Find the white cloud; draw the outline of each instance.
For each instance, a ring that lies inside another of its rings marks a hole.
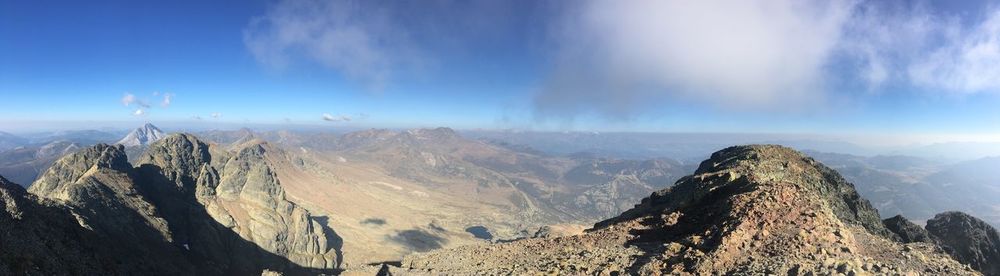
[[[133,113],[134,116],[142,116],[146,115],[146,113],[144,109],[140,108],[138,109],[136,109]]]
[[[414,48],[407,34],[386,12],[375,6],[367,6],[363,1],[287,0],[278,2],[270,8],[265,15],[253,19],[244,30],[244,43],[254,57],[260,62],[276,68],[283,68],[298,58],[316,62],[322,65],[339,71],[373,89],[383,89],[394,70],[402,66],[415,61]]]
[[[128,106],[134,102],[136,100],[134,95],[129,93],[126,93],[121,100],[122,104],[126,106]]]
[[[986,9],[980,20],[977,13],[964,14],[969,26],[963,26],[961,17],[949,14],[940,14],[923,5],[908,5],[891,2],[869,5],[857,10],[845,31],[845,38],[842,42],[844,52],[849,56],[854,57],[859,64],[858,73],[861,79],[868,82],[870,89],[876,90],[887,83],[922,89],[935,92],[964,94],[1000,91],[1000,8]]]
[[[625,3],[607,0],[588,0],[556,22],[552,36],[555,47],[553,68],[535,97],[536,114],[564,116],[594,113],[614,117],[626,117],[673,102],[726,109],[768,112],[812,110],[835,99],[866,96],[853,88],[866,87],[869,92],[879,93],[890,87],[968,94],[1000,90],[1000,9],[993,7],[980,18],[976,8],[963,14],[949,14],[920,3],[869,1],[722,1],[638,0]]]
[[[574,113],[595,108],[599,113],[615,115],[630,113],[635,106],[671,98],[680,98],[739,108],[775,108],[822,98],[823,68],[831,52],[837,45],[841,30],[850,13],[852,3],[835,1],[818,5],[804,1],[680,1],[642,0],[623,3],[617,1],[591,0],[567,16],[555,35],[558,44],[555,70],[536,99],[536,104],[543,112]]]
[[[876,92],[887,84],[910,84],[906,69],[913,61],[926,55],[938,34],[955,27],[954,23],[932,14],[930,10],[922,5],[905,5],[893,2],[869,2],[869,5],[859,6],[853,13],[849,22],[844,29],[844,36],[840,43],[840,57],[857,63],[854,77],[865,83],[869,91]]]
[[[161,103],[161,106],[166,108],[170,106],[172,102],[174,95],[173,93],[167,93],[163,94],[163,99]]]
[[[353,119],[349,116],[345,115],[341,115],[335,116],[328,113],[323,113],[322,115],[322,119],[326,121],[337,122],[348,122],[352,120]]]
[[[143,108],[148,108],[151,106],[150,105],[143,101],[139,99],[133,94],[129,93],[125,93],[121,100],[122,104],[126,106],[129,106],[134,104],[139,106]]]
[[[945,38],[943,45],[923,56],[910,65],[908,72],[913,83],[921,87],[958,93],[1000,92],[1000,8],[990,12],[984,21],[977,24],[969,30],[965,31],[953,29],[951,35]]]
[[[216,113],[212,113],[209,115],[213,118],[218,118],[222,117],[222,114],[218,112],[214,112]]]

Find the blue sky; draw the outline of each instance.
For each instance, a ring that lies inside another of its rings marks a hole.
[[[875,134],[891,133],[996,135],[1000,121],[1000,8],[983,1],[706,1],[694,4],[683,1],[633,1],[626,5],[616,1],[281,1],[0,1],[0,95],[5,103],[0,111],[0,131],[53,125],[128,125],[147,121],[244,124],[303,124],[336,127],[402,127],[511,128],[545,130],[767,132]]]

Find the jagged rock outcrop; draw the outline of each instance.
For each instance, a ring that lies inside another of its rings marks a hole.
[[[260,270],[256,267],[263,263],[279,269],[291,266],[322,269],[333,269],[337,267],[338,254],[329,241],[336,237],[328,237],[322,225],[311,218],[309,212],[286,200],[283,190],[266,157],[267,144],[251,143],[235,152],[217,150],[194,137],[186,134],[175,134],[151,145],[138,162],[141,174],[146,178],[161,177],[148,183],[163,194],[174,194],[175,196],[155,199],[163,202],[163,206],[176,206],[165,212],[169,218],[180,222],[176,232],[192,250],[200,254],[227,263],[233,271]],[[238,257],[218,249],[234,247],[216,238],[219,231],[231,231],[250,243],[240,250],[249,254]],[[292,264],[281,264],[281,259],[254,258],[257,249],[286,258]],[[212,225],[204,225],[202,221],[185,219],[192,216],[214,221]],[[166,203],[173,198],[185,198],[188,204]]]
[[[937,244],[938,243],[937,239],[926,230],[918,225],[915,224],[900,215],[899,215],[883,220],[884,226],[899,237],[901,242],[905,243],[920,242]]]
[[[123,146],[100,144],[61,158],[26,191],[0,177],[0,197],[5,207],[0,216],[2,263],[0,274],[165,275],[248,275],[270,270],[293,274],[335,273],[339,254],[329,241],[337,236],[310,217],[309,212],[286,200],[283,190],[267,159],[267,145],[260,143],[249,145],[236,152],[218,150],[192,136],[177,134],[154,143],[142,157],[139,168],[133,168],[128,162]]]
[[[171,236],[166,226],[167,222],[157,214],[156,207],[150,203],[136,185],[135,175],[122,147],[100,144],[60,159],[27,190],[31,193],[44,198],[56,200],[73,208],[74,214],[81,216],[81,223],[99,232],[123,234],[129,236],[150,234],[155,236],[136,238],[171,241]],[[155,233],[147,233],[149,229],[155,230]]]
[[[986,275],[1000,275],[1000,241],[997,230],[984,221],[961,212],[946,212],[937,215],[933,218],[927,221],[926,229],[931,234],[939,239],[941,243],[956,260],[967,264]]]
[[[167,230],[166,221],[157,215],[156,208],[149,203],[135,186],[133,176],[121,148],[102,144],[65,157],[58,161],[27,191],[11,187],[4,179],[4,202],[12,222],[5,222],[3,250],[6,258],[17,261],[5,262],[11,272],[30,274],[173,274],[194,273],[192,265],[170,241],[170,234]]]
[[[876,210],[834,171],[793,150],[778,146],[755,145],[732,147],[717,152],[701,164],[695,174],[683,178],[673,187],[656,192],[634,208],[617,217],[596,224],[595,228],[582,235],[547,239],[527,239],[503,244],[465,247],[435,252],[412,255],[404,259],[399,272],[437,274],[524,274],[536,272],[563,274],[610,274],[751,275],[774,274],[800,275],[819,274],[933,274],[974,275],[978,273],[953,260],[930,244],[917,243],[905,245],[895,242],[892,233],[883,226]]]
[[[64,157],[54,163],[27,191],[39,197],[55,201],[68,207],[80,225],[102,235],[131,243],[135,247],[122,247],[134,252],[127,253],[141,258],[143,262],[173,264],[183,268],[192,266],[181,255],[180,249],[170,244],[172,240],[167,221],[159,215],[156,207],[146,198],[145,193],[136,184],[135,174],[127,159],[123,147],[99,144]]]

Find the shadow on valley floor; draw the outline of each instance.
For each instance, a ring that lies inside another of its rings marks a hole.
[[[411,250],[419,252],[425,252],[442,248],[447,241],[446,239],[424,230],[415,228],[407,230],[399,231],[395,236],[391,236],[390,240],[405,246]]]
[[[340,274],[341,269],[326,269],[306,267],[296,264],[282,256],[271,253],[254,243],[243,238],[229,228],[215,221],[208,213],[204,206],[196,200],[195,180],[184,176],[180,180],[182,187],[165,177],[161,167],[145,164],[137,168],[139,177],[137,183],[140,193],[156,205],[161,216],[168,221],[170,230],[174,235],[173,245],[184,249],[184,257],[194,265],[199,275],[258,275],[265,269],[282,272],[286,275]],[[336,253],[338,261],[342,258],[341,251],[342,239],[324,223],[324,231],[328,238],[328,244]]]
[[[494,236],[490,233],[489,229],[483,226],[472,226],[467,228],[466,227],[465,231],[473,235],[474,237],[485,240],[492,240]]]
[[[361,221],[361,224],[371,225],[375,225],[380,226],[386,224],[386,220],[385,220],[381,218],[376,218],[372,217],[374,218],[367,218]]]

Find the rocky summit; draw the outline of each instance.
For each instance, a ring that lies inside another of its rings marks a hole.
[[[558,274],[723,275],[825,275],[841,273],[845,275],[882,274],[975,275],[979,273],[957,262],[931,244],[923,243],[902,244],[882,223],[876,210],[865,200],[839,174],[816,161],[788,148],[768,145],[734,146],[716,152],[691,175],[681,179],[673,187],[655,192],[633,208],[616,217],[598,223],[582,235],[542,239],[528,239],[499,244],[462,247],[408,256],[394,272],[417,274],[522,274],[545,272]]]

